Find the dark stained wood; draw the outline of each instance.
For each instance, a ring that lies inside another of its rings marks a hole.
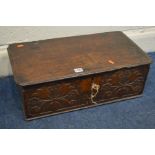
[[[89,107],[104,104],[108,102],[140,95],[143,91],[146,76],[148,72],[149,67],[147,64],[146,66],[134,67],[130,69],[122,69],[115,71],[108,72],[86,77],[69,80],[65,80],[51,83],[47,83],[43,85],[37,85],[36,87],[32,86],[27,87],[24,91],[25,108],[25,112],[28,119],[46,115],[55,114],[62,112],[73,110],[80,109],[84,107]],[[92,84],[96,84],[100,86],[100,88],[96,96],[91,101],[91,94],[96,93],[96,89],[92,90]]]
[[[105,33],[90,35],[71,37],[57,39],[53,39],[35,42],[14,44],[10,45],[8,49],[13,71],[15,81],[20,88],[23,100],[25,115],[28,120],[36,118],[60,113],[99,105],[140,96],[144,89],[145,83],[150,66],[151,60],[139,47],[121,32],[108,32],[110,33]],[[80,73],[75,73],[74,68],[83,68],[84,71]]]
[[[125,67],[137,66],[142,64],[146,64],[150,63],[150,60],[139,47],[128,38],[121,32],[112,32],[110,33],[105,33],[90,35],[71,37],[41,41],[36,42],[24,43],[10,45],[8,49],[11,60],[14,75],[16,83],[23,86],[47,82],[50,81],[54,81],[67,78],[80,76],[113,70],[119,69]],[[83,68],[85,72],[76,74],[74,71],[75,68]]]

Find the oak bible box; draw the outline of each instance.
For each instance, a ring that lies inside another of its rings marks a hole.
[[[19,88],[22,97],[26,119],[28,120],[36,118],[84,108],[110,103],[116,101],[137,97],[142,94],[149,69],[151,59],[132,41],[124,34],[121,32],[108,32],[97,34],[87,35],[70,37],[31,42],[13,44],[9,46],[8,50],[15,82]]]

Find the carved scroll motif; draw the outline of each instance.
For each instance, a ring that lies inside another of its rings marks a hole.
[[[132,69],[130,70],[121,70],[117,71],[114,73],[110,75],[108,75],[108,74],[104,76],[101,82],[101,85],[100,90],[97,96],[96,97],[96,101],[98,102],[102,102],[110,100],[119,99],[125,97],[127,97],[140,94],[142,92],[144,84],[145,79],[145,75],[141,70],[137,69]]]
[[[31,96],[28,101],[28,111],[29,115],[43,114],[45,113],[58,111],[72,107],[76,107],[80,106],[81,102],[83,103],[87,103],[89,99],[87,98],[90,97],[86,94],[81,94],[80,89],[79,89],[77,84],[71,83],[64,83],[62,84],[58,84],[54,86],[49,86],[45,88],[40,88],[35,90],[35,92],[31,94]],[[42,97],[40,92],[44,92],[45,90],[46,88],[46,95],[45,99],[44,96]],[[66,89],[67,90],[61,90],[62,87]]]
[[[136,68],[120,70],[112,72],[105,73],[100,75],[102,80],[100,81],[98,93],[95,94],[93,98],[93,102],[92,103],[91,93],[91,84],[90,87],[90,91],[89,91],[85,93],[82,92],[79,86],[81,80],[76,81],[58,83],[54,85],[42,87],[35,89],[31,95],[29,97],[27,104],[27,110],[30,116],[40,115],[48,113],[53,113],[58,111],[62,111],[70,108],[75,109],[85,105],[100,104],[98,103],[109,101],[116,99],[120,99],[124,97],[127,97],[137,95],[141,93],[143,89],[145,78],[146,73],[147,69],[142,69],[144,68],[139,69],[138,67]],[[92,82],[93,84],[93,79]]]

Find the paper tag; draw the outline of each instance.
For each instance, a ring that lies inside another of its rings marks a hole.
[[[75,68],[74,71],[76,73],[84,72],[83,68]]]

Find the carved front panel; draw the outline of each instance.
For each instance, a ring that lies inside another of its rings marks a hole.
[[[105,73],[101,76],[99,76],[94,79],[94,83],[95,83],[99,86],[99,90],[98,91],[93,99],[94,103],[98,104],[100,103],[122,98],[135,96],[141,94],[143,91],[143,89],[148,70],[148,66],[139,66],[141,67],[137,67],[128,69],[123,69],[107,73]],[[96,92],[96,90],[92,90],[95,92]]]
[[[144,85],[148,70],[148,66],[141,66],[127,69],[123,69],[115,71],[112,71],[100,74],[88,76],[89,77],[82,77],[77,79],[67,80],[49,83],[38,86],[31,86],[25,89],[24,96],[26,117],[31,118],[44,115],[57,113],[73,109],[77,109],[83,107],[85,107],[102,103],[115,100],[138,95],[142,93]]]
[[[90,103],[89,97],[91,84],[91,78],[85,78],[81,80],[77,79],[63,82],[63,81],[42,86],[36,88],[28,89],[25,93],[26,113],[28,117],[32,117],[49,114],[51,113],[55,113],[67,110],[76,108],[80,108],[82,106],[89,105]]]

